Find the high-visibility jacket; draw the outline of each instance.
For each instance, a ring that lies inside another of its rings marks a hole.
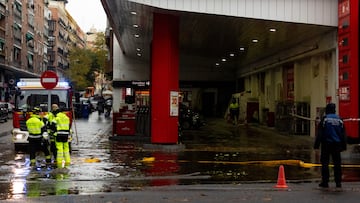
[[[239,107],[238,103],[231,103],[230,106],[230,110],[238,110],[239,108]]]
[[[56,124],[56,126],[57,132],[62,131],[70,131],[70,118],[64,113],[60,112],[56,114],[54,121]]]
[[[45,118],[46,118],[47,122],[46,124],[47,126],[47,131],[50,137],[50,141],[54,141],[54,135],[56,130],[55,127],[55,123],[53,122],[55,118],[55,116],[53,112],[48,112]]]
[[[26,125],[29,133],[29,137],[32,138],[40,138],[42,136],[42,132],[45,125],[43,121],[41,120],[40,119],[38,115],[33,114],[26,122]]]
[[[55,118],[55,114],[54,116],[53,112],[48,112],[48,114],[46,116],[47,119],[50,124]]]
[[[48,112],[45,118],[46,118],[48,127],[48,132],[52,134],[53,134],[56,129],[55,128],[55,124],[54,119],[55,121],[55,116],[53,112]]]

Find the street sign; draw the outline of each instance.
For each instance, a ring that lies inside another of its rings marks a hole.
[[[52,71],[45,71],[41,76],[40,81],[42,86],[46,89],[52,89],[56,87],[58,82],[58,77],[56,73]]]

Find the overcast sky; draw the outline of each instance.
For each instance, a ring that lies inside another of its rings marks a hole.
[[[94,27],[99,31],[105,31],[106,25],[106,15],[103,8],[100,0],[68,0],[68,4],[67,2],[66,7],[67,10],[75,20],[80,27],[84,32],[88,32],[92,27]]]

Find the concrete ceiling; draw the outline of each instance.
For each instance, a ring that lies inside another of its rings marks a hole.
[[[286,50],[295,45],[310,46],[302,43],[310,39],[336,29],[337,28],[317,25],[301,24],[274,21],[224,16],[164,10],[127,1],[102,0],[103,5],[108,17],[114,32],[119,40],[122,48],[126,56],[149,62],[150,54],[150,45],[152,38],[152,12],[166,13],[179,16],[180,20],[180,37],[179,41],[180,51],[180,66],[197,67],[199,66],[213,68],[217,62],[221,67],[234,71],[239,68],[244,67],[259,60],[272,56],[281,51]],[[275,28],[277,32],[271,32],[269,28]],[[194,56],[203,59],[201,60],[193,60]],[[226,58],[227,62],[221,62],[221,58]],[[252,42],[253,39],[258,39],[257,43]],[[242,46],[246,50],[239,50]],[[140,37],[134,37],[136,33]],[[136,15],[130,13],[135,11]],[[134,27],[135,23],[139,27]],[[235,54],[231,58],[230,54]],[[136,54],[141,53],[140,57]]]

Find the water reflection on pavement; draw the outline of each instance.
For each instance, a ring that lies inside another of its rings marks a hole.
[[[17,154],[14,160],[1,167],[9,170],[9,182],[2,176],[0,184],[1,194],[0,199],[17,199],[26,196],[38,196],[70,194],[88,194],[102,192],[111,192],[129,190],[138,190],[145,186],[151,186],[187,184],[232,183],[253,182],[276,182],[279,166],[284,164],[287,181],[299,182],[304,181],[319,181],[320,174],[319,167],[315,164],[319,161],[312,148],[313,138],[304,136],[282,135],[272,130],[255,127],[240,126],[236,127],[229,124],[220,119],[209,120],[201,130],[184,132],[181,141],[185,148],[180,150],[155,150],[144,147],[147,141],[130,139],[110,140],[112,124],[112,119],[107,119],[93,112],[88,119],[78,119],[73,127],[75,134],[72,145],[72,164],[64,169],[50,169],[32,170],[26,166],[24,154]],[[355,164],[354,167],[344,168],[344,178],[353,181],[360,181],[356,163],[360,162],[357,154],[349,153],[344,158],[344,164]]]

